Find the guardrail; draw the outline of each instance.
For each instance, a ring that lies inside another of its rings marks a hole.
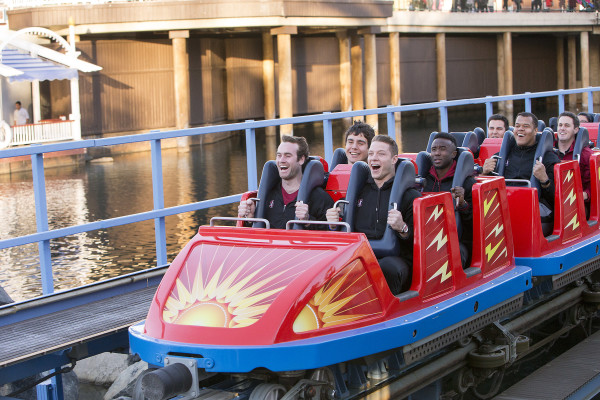
[[[44,121],[34,124],[19,125],[11,127],[12,131],[12,140],[7,144],[8,146],[23,145],[38,143],[75,139],[72,128],[74,121],[68,120],[54,120],[50,121]]]
[[[448,108],[485,103],[486,119],[493,114],[493,104],[502,101],[524,100],[525,110],[531,112],[533,98],[558,97],[558,114],[564,110],[565,96],[570,94],[587,93],[588,111],[593,113],[593,92],[600,92],[600,86],[588,88],[552,91],[503,96],[491,96],[478,98],[388,107],[348,112],[327,113],[274,120],[253,121],[161,132],[155,131],[145,134],[58,143],[0,150],[0,158],[23,156],[31,156],[36,217],[37,233],[0,240],[0,249],[20,246],[37,242],[39,247],[42,289],[44,295],[54,292],[52,264],[50,253],[50,240],[80,233],[154,219],[157,266],[163,266],[167,264],[165,217],[178,214],[238,202],[241,198],[241,193],[167,208],[164,207],[161,140],[180,137],[245,130],[248,178],[248,190],[256,190],[258,186],[255,135],[258,128],[319,122],[323,123],[324,147],[325,159],[330,163],[333,153],[332,120],[377,114],[385,114],[387,118],[387,132],[395,132],[395,113],[431,109],[439,109],[441,131],[448,131]],[[153,194],[153,210],[64,228],[49,230],[44,172],[43,154],[49,152],[125,144],[150,141]]]

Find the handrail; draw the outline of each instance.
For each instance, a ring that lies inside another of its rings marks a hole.
[[[448,108],[476,104],[486,104],[486,119],[493,114],[493,104],[502,101],[525,100],[525,111],[531,111],[531,99],[558,96],[558,114],[564,111],[564,97],[569,94],[588,93],[588,112],[593,112],[593,92],[600,92],[600,87],[583,88],[499,96],[488,96],[478,98],[424,103],[345,112],[332,112],[273,120],[251,121],[178,130],[154,131],[144,134],[56,143],[0,150],[0,159],[31,155],[36,217],[37,233],[0,240],[0,249],[14,247],[37,242],[39,247],[42,287],[43,294],[51,294],[54,290],[52,264],[50,254],[49,240],[80,233],[153,219],[155,223],[155,240],[157,259],[157,266],[167,264],[166,247],[165,217],[172,215],[233,203],[241,200],[241,193],[172,207],[164,207],[162,168],[161,141],[172,138],[238,131],[245,131],[249,192],[258,188],[255,135],[256,129],[275,126],[322,122],[323,126],[325,160],[330,163],[333,155],[333,142],[332,121],[360,116],[386,114],[388,132],[395,132],[395,114],[402,112],[435,109],[439,109],[441,130],[448,131]],[[50,230],[48,225],[43,157],[43,153],[150,141],[153,194],[153,210],[144,212],[57,229]]]

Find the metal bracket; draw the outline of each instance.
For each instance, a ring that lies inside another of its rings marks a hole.
[[[496,328],[503,337],[499,341],[506,346],[508,351],[506,353],[508,358],[507,362],[511,363],[515,361],[517,357],[517,340],[518,336],[514,335],[497,321],[491,325]]]
[[[164,364],[165,366],[177,363],[184,365],[190,372],[192,376],[192,384],[189,390],[179,395],[178,400],[191,400],[196,398],[199,394],[200,390],[199,386],[198,369],[198,363],[196,359],[179,357],[168,356],[164,358]]]

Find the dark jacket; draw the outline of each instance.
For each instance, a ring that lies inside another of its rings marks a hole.
[[[285,229],[287,221],[296,219],[295,214],[295,205],[296,201],[295,197],[289,204],[284,204],[281,182],[268,192],[266,201],[265,214],[265,218],[271,223],[271,228],[280,229]],[[308,203],[309,209],[309,220],[326,221],[326,211],[333,206],[333,200],[321,187],[317,187],[311,192]],[[318,230],[322,230],[327,229],[327,225],[310,225],[307,229]]]
[[[394,179],[393,178],[385,182],[379,189],[371,176],[369,177],[363,189],[358,197],[357,204],[356,222],[354,228],[355,231],[364,233],[368,239],[380,239],[383,235],[387,226],[388,211],[390,204],[390,195]],[[404,239],[400,236],[400,256],[406,260],[412,263],[413,253],[413,203],[414,199],[421,196],[418,191],[411,188],[405,192],[402,199],[402,203],[398,205],[398,209],[401,213],[404,221],[408,226],[409,232],[408,238]]]
[[[504,177],[507,179],[521,179],[530,180],[534,163],[534,158],[539,138],[534,145],[526,147],[522,147],[515,145],[510,152],[505,163]],[[542,188],[542,201],[550,210],[554,210],[554,198],[555,194],[554,175],[554,165],[560,162],[558,156],[552,151],[548,151],[543,156],[542,163],[544,164],[546,172],[550,181],[550,185],[546,188]]]
[[[472,241],[473,221],[472,198],[472,187],[476,182],[472,176],[468,176],[463,183],[463,187],[465,191],[465,198],[466,206],[456,208],[460,216],[463,227],[463,234],[461,239],[465,241]],[[452,183],[454,176],[456,161],[446,175],[440,179],[438,177],[433,166],[431,168],[425,177],[425,183],[423,188],[423,192],[449,192],[452,187]]]

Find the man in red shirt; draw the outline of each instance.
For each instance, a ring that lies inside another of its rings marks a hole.
[[[573,160],[573,152],[577,134],[579,130],[580,121],[574,113],[570,112],[564,112],[559,115],[557,127],[558,135],[558,155],[561,161]],[[590,195],[590,175],[589,160],[592,153],[591,149],[585,143],[581,152],[579,161],[584,201],[589,201]]]

